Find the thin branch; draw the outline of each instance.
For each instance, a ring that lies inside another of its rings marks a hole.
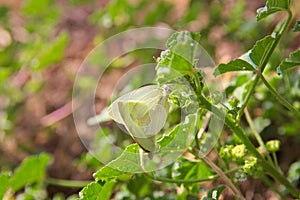
[[[74,188],[82,188],[89,184],[90,182],[91,184],[91,181],[87,181],[71,180],[60,179],[50,178],[46,178],[45,181],[47,184],[59,186],[63,187]]]

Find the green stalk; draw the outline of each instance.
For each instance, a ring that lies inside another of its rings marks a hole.
[[[220,176],[218,174],[210,176],[206,177],[208,178],[195,179],[191,179],[185,180],[177,179],[179,180],[163,177],[159,177],[152,175],[151,175],[148,173],[144,173],[144,175],[150,178],[155,181],[164,182],[175,183],[179,184],[190,183],[201,183],[210,181],[218,179]],[[236,169],[227,170],[229,171],[223,173],[228,174],[235,172],[239,170],[239,168],[235,168]]]
[[[257,71],[257,74],[251,87],[249,91],[246,95],[245,101],[242,106],[238,113],[237,118],[237,122],[239,122],[244,112],[244,110],[246,107],[258,82],[259,78],[259,73],[262,74],[270,58],[279,42],[282,36],[285,32],[289,25],[292,19],[292,14],[290,10],[286,10],[288,14],[288,18],[282,26],[280,27],[278,32],[276,31],[274,32],[276,36],[274,41],[270,48],[263,58],[262,64],[259,66],[258,67],[260,71]]]
[[[272,156],[276,167],[279,168],[277,157],[275,152],[272,152]]]
[[[256,130],[253,123],[252,119],[247,109],[245,109],[245,116],[248,123],[257,141],[261,148],[266,152],[268,152],[266,147],[260,135]],[[267,154],[267,158],[270,163],[272,163],[272,160],[269,154]]]
[[[59,186],[63,187],[74,188],[82,188],[89,184],[90,182],[91,184],[91,181],[87,181],[71,180],[58,179],[50,178],[46,178],[45,181],[47,184]]]
[[[259,80],[259,76],[256,75],[256,76],[250,89],[246,95],[244,103],[243,103],[241,108],[238,112],[237,119],[238,124],[240,120],[249,101],[252,95],[257,84]]]
[[[300,191],[299,191],[289,182],[287,178],[276,169],[273,165],[266,161],[262,155],[258,152],[256,148],[249,139],[246,135],[244,131],[229,115],[225,115],[225,123],[238,137],[243,143],[247,148],[250,153],[255,156],[256,156],[261,165],[264,169],[264,171],[271,175],[273,177],[283,185],[287,188],[287,189],[294,197],[299,198],[300,196]],[[224,119],[224,113],[221,111],[215,106],[210,103],[206,98],[201,95],[198,96],[199,100],[205,109],[209,110],[212,112],[221,119]]]

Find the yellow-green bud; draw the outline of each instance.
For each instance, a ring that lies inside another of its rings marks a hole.
[[[274,152],[279,151],[280,147],[280,141],[278,140],[271,140],[266,143],[266,147],[269,152]]]
[[[243,158],[246,154],[247,151],[245,146],[246,145],[243,144],[235,146],[232,150],[232,156],[237,159],[239,159]]]
[[[233,147],[233,145],[227,145],[221,148],[219,154],[221,155],[219,156],[226,159],[230,159],[232,156],[232,152],[231,154]]]

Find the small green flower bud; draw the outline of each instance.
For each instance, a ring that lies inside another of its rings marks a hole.
[[[231,96],[228,101],[228,102],[231,106],[232,108],[236,108],[238,105],[240,101],[239,101],[237,97],[233,96]]]
[[[271,140],[266,143],[266,147],[269,152],[274,152],[279,151],[280,147],[280,141],[278,140]]]
[[[232,153],[231,153],[234,146],[232,145],[227,145],[223,147],[222,146],[219,153],[221,158],[230,159],[232,157]]]
[[[239,159],[243,158],[246,154],[247,151],[245,146],[246,145],[243,144],[235,146],[232,150],[232,156],[237,159]]]
[[[243,167],[242,168],[245,173],[249,174],[253,174],[254,170],[255,171],[257,163],[257,158],[252,156],[249,156],[246,160],[245,158],[245,162]]]

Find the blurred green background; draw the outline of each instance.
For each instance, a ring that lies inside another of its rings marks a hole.
[[[92,180],[92,173],[102,165],[88,154],[82,144],[75,130],[71,108],[73,83],[77,71],[84,59],[93,48],[102,41],[118,33],[132,28],[149,26],[158,27],[163,27],[179,30],[199,31],[202,36],[200,43],[210,54],[217,63],[227,62],[232,59],[239,56],[253,46],[255,41],[272,32],[275,25],[282,18],[278,15],[272,16],[261,22],[255,22],[256,10],[264,5],[264,1],[228,0],[155,0],[151,1],[143,0],[33,0],[1,0],[0,5],[0,159],[2,174],[0,178],[3,182],[8,181],[3,174],[14,171],[24,159],[31,155],[46,152],[31,162],[25,171],[45,161],[45,164],[40,166],[41,174],[32,175],[33,179],[23,177],[25,183],[18,183],[7,196],[31,199],[43,199],[50,198],[63,199],[71,195],[77,195],[81,188],[74,188],[57,187],[44,181],[47,177],[74,180]],[[259,101],[252,100],[249,106],[263,137],[270,138],[277,136],[288,136],[283,139],[283,148],[286,144],[291,148],[298,148],[300,124],[296,121],[291,121],[290,116],[286,116],[283,107],[273,107],[274,102],[264,87],[259,87],[255,97]],[[119,58],[104,75],[105,84],[108,91],[112,91],[111,85],[129,68],[140,63],[153,62],[153,58],[157,53],[150,50],[136,53],[127,58]],[[300,40],[300,35],[288,33],[273,57],[270,69],[275,69],[282,58],[287,56],[290,51],[299,48]],[[141,177],[136,177],[126,186],[122,185],[117,189],[122,191],[117,199],[130,199],[135,192],[142,192],[136,196],[142,196],[152,192],[142,188],[144,184],[140,185],[138,190],[131,188],[133,184],[138,185],[145,180]],[[286,98],[299,104],[299,72],[290,75],[289,82],[289,94]],[[248,79],[246,75],[237,76],[227,75],[222,78],[229,85],[242,85]],[[271,84],[277,86],[279,92],[286,93],[285,81],[274,73]],[[109,99],[109,95],[99,94],[96,98],[98,112],[105,106]],[[296,160],[299,155],[286,158],[282,167],[286,170],[291,162]],[[165,191],[167,186],[153,185],[152,191]],[[299,2],[294,1],[295,11],[299,10]],[[227,95],[234,94],[228,87]],[[49,166],[43,174],[47,162]]]

